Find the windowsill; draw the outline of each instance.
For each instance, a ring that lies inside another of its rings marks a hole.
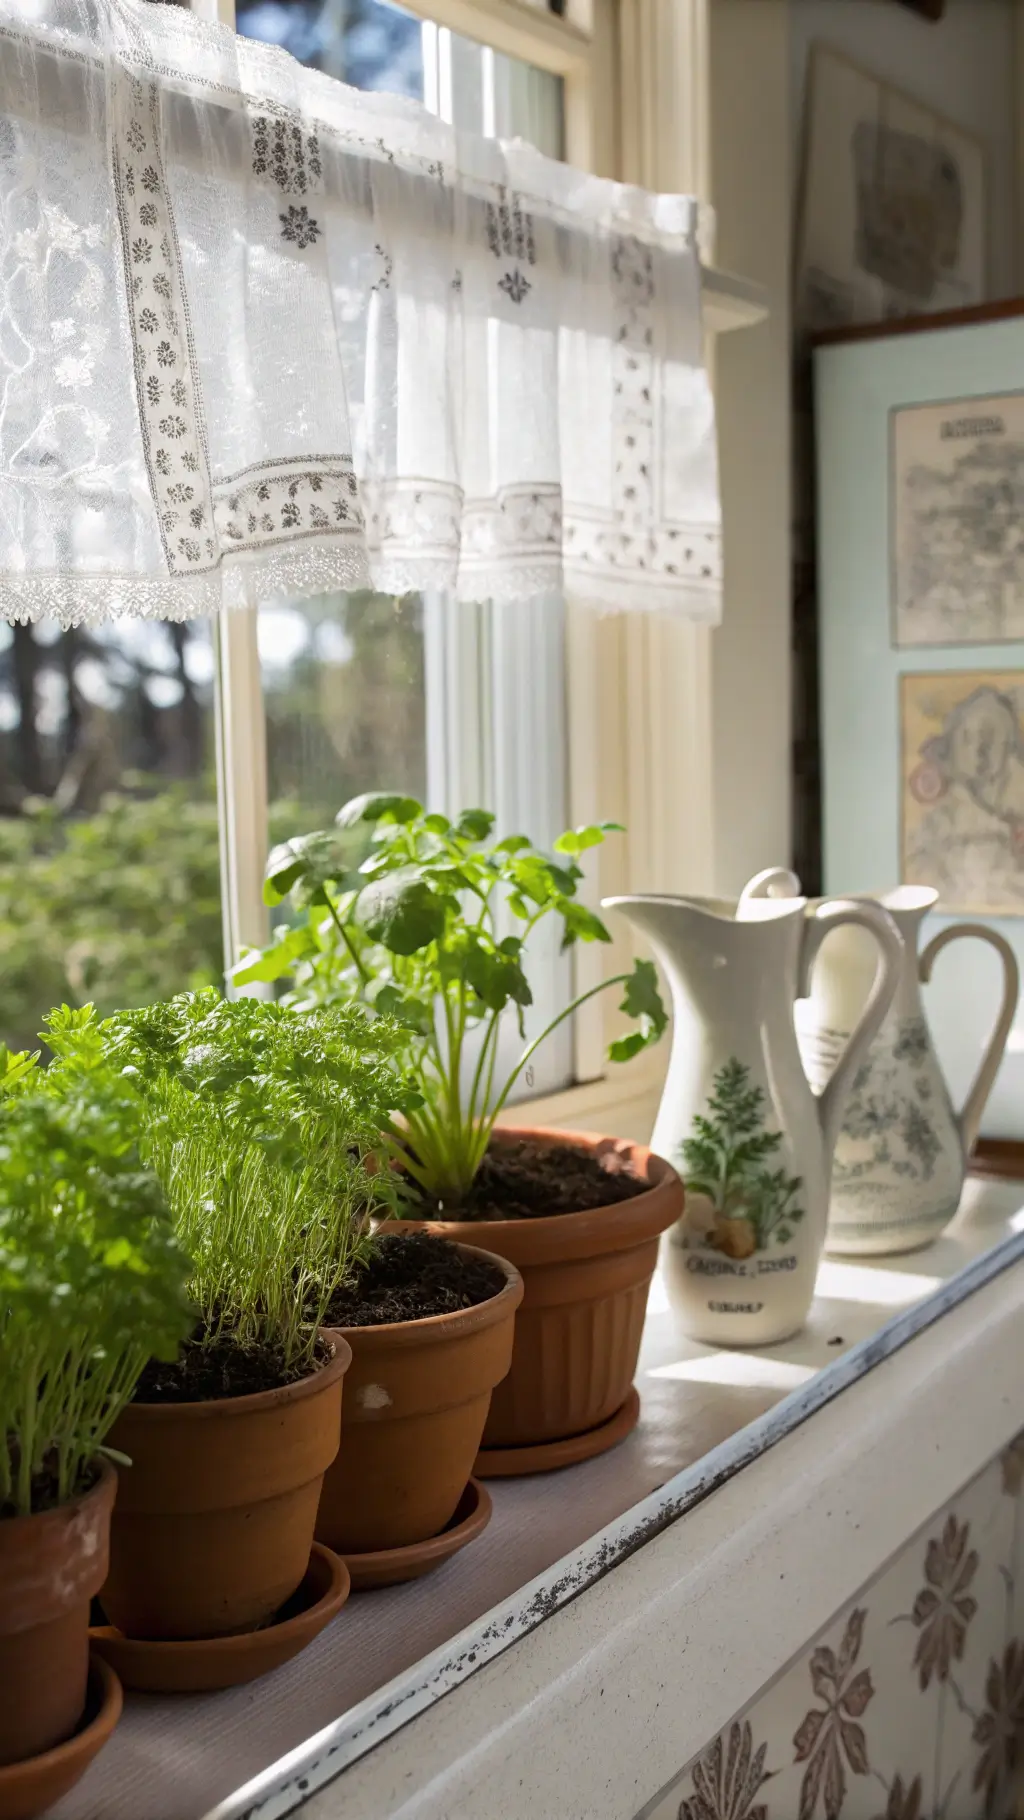
[[[992,1426],[1019,1424],[1018,1284],[1024,1249],[1023,1186],[970,1181],[957,1222],[929,1251],[906,1258],[823,1262],[809,1323],[791,1342],[743,1352],[715,1350],[686,1339],[674,1303],[680,1254],[668,1244],[652,1288],[638,1373],[643,1420],[626,1442],[592,1462],[564,1473],[490,1484],[495,1517],[474,1547],[423,1581],[357,1597],[307,1653],[252,1687],[196,1698],[129,1697],[117,1736],[81,1785],[57,1807],[53,1820],[201,1820],[276,1820],[302,1806],[313,1789],[362,1757],[355,1789],[346,1777],[314,1803],[316,1813],[365,1820],[396,1811],[390,1793],[472,1770],[476,1759],[501,1748],[501,1731],[532,1709],[540,1760],[567,1726],[556,1677],[540,1701],[535,1683],[553,1642],[585,1621],[583,1593],[636,1608],[640,1572],[651,1662],[672,1585],[664,1553],[700,1575],[699,1596],[689,1592],[687,1697],[707,1703],[725,1674],[734,1692],[739,1660],[758,1688],[840,1603],[839,1568],[868,1578],[857,1553],[902,1543],[915,1525],[902,1505],[872,1482],[866,1510],[847,1514],[847,1555],[836,1558],[831,1516],[864,1491],[865,1459],[925,1448],[905,1491],[938,1468],[961,1483],[970,1475],[969,1444],[993,1454],[1003,1442]],[[746,1626],[755,1602],[769,1607],[756,1636],[780,1660],[750,1662],[716,1612],[740,1587]],[[769,1543],[743,1554],[744,1536],[761,1525],[788,1554],[770,1575],[737,1576],[736,1548],[746,1564],[763,1558]],[[819,1611],[789,1611],[789,1590],[813,1556],[823,1558]],[[820,1521],[778,1526],[775,1514],[784,1488],[808,1504],[813,1490],[826,1498]],[[606,1763],[577,1767],[595,1785],[584,1811],[598,1819],[636,1809],[597,1798]],[[573,1660],[615,1644],[619,1620],[597,1613],[593,1645],[575,1642]],[[521,1820],[538,1810],[510,1783],[503,1820]],[[437,1701],[467,1681],[456,1698],[474,1714],[451,1743],[454,1707]],[[935,1450],[929,1383],[946,1405],[943,1449]],[[794,1480],[785,1449],[811,1448],[812,1462]],[[695,1749],[718,1728],[703,1708],[693,1722]],[[878,1404],[883,1434],[857,1415],[859,1396]],[[678,1692],[670,1717],[677,1763],[684,1758]],[[923,1484],[924,1518],[943,1503],[942,1486]],[[957,1413],[933,1355],[957,1373]],[[391,1783],[395,1753],[412,1750],[416,1764]],[[366,1756],[400,1727],[430,1710],[431,1718]],[[504,1654],[501,1681],[473,1672]],[[757,1474],[782,1476],[769,1495],[754,1490]],[[692,1541],[693,1529],[710,1522],[718,1544]],[[452,1750],[447,1765],[427,1763],[431,1752]],[[524,1650],[503,1653],[532,1630]],[[909,1372],[912,1388],[891,1388]],[[459,1802],[450,1811],[482,1813]]]
[[[660,1048],[621,1066],[612,1065],[609,1072],[589,1081],[579,1082],[553,1094],[516,1101],[499,1119],[500,1125],[528,1124],[625,1138],[646,1144],[650,1138],[663,1085],[668,1056],[667,1040]]]
[[[704,266],[702,270],[702,313],[705,330],[721,333],[755,326],[768,318],[769,309],[765,287],[734,273]]]

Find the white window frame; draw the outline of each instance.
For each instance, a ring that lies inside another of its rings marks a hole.
[[[565,608],[565,657],[569,821],[615,819],[629,830],[593,855],[588,882],[591,898],[631,890],[710,893],[715,885],[712,635],[708,628],[646,615],[597,615],[569,600]],[[442,30],[457,32],[562,77],[567,160],[599,174],[709,200],[711,172],[711,0],[567,0],[565,17],[552,15],[542,0],[401,0],[404,6]],[[267,939],[260,889],[266,844],[267,772],[255,613],[226,616],[219,627],[218,756],[227,951]],[[651,1127],[667,1060],[667,1044],[605,1074],[605,1045],[617,1022],[614,993],[591,1001],[573,1022],[571,1068],[575,1084],[530,1103],[534,1121],[645,1138]],[[435,704],[460,703],[460,717],[442,726],[428,703],[428,770],[432,799],[468,801],[487,732],[479,725],[479,695],[464,689],[438,694],[438,610],[427,605],[427,664],[434,678]],[[713,268],[711,245],[705,251],[704,314],[711,368],[718,333],[755,324],[767,314],[759,286]],[[578,951],[573,985],[577,993],[630,965],[632,941],[618,928],[613,946]],[[517,820],[525,821],[530,804],[513,790],[506,768],[504,787],[493,769],[489,781]],[[234,0],[191,0],[195,10],[234,24]],[[479,620],[457,658],[480,669]],[[499,689],[494,720],[503,717]]]

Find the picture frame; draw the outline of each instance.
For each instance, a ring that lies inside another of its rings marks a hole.
[[[1005,393],[899,406],[890,411],[889,472],[891,612],[892,640],[897,649],[1013,643],[1024,641],[1024,389]]]
[[[1024,973],[1024,615],[1015,609],[996,637],[986,609],[968,604],[966,626],[938,618],[925,639],[900,640],[893,613],[898,515],[893,493],[903,468],[893,455],[897,425],[925,426],[927,456],[942,422],[979,421],[946,441],[982,448],[1005,401],[1017,403],[1024,364],[1024,300],[850,330],[823,336],[814,353],[816,441],[823,888],[830,895],[886,891],[900,884],[936,887],[940,901],[926,924],[927,939],[951,921],[973,920],[999,931],[1011,945]],[[1000,986],[988,944],[964,942],[938,966],[925,994],[926,1014],[955,1105],[961,1103],[990,1033]],[[986,1113],[984,1135],[1024,1141],[1024,1013],[1021,1008]],[[966,553],[953,551],[959,577],[976,554],[968,537]],[[911,436],[908,456],[916,461],[921,438]]]
[[[967,307],[983,301],[988,281],[987,158],[984,143],[896,86],[827,45],[813,44],[808,69],[803,165],[794,293],[797,326],[807,332]]]
[[[930,22],[937,22],[944,17],[946,9],[946,0],[898,0],[898,3],[917,13]]]
[[[1024,917],[1024,671],[945,670],[905,671],[899,677],[900,749],[900,883],[939,889],[943,909],[961,914]]]

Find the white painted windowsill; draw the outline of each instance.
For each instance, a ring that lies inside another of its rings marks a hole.
[[[928,1251],[880,1262],[825,1260],[808,1326],[790,1342],[752,1352],[718,1351],[685,1340],[673,1304],[679,1253],[668,1243],[652,1291],[638,1376],[643,1412],[638,1430],[612,1453],[564,1473],[491,1483],[495,1518],[472,1548],[420,1583],[353,1598],[330,1628],[296,1661],[254,1685],[201,1699],[130,1698],[117,1734],[78,1788],[52,1812],[64,1820],[274,1820],[299,1808],[311,1820],[611,1820],[640,1815],[676,1772],[1021,1425],[1024,1414],[1024,1357],[1018,1317],[1024,1280],[1024,1185],[969,1182],[957,1223]]]

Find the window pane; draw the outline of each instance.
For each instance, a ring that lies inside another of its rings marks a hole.
[[[388,91],[424,101],[430,110],[456,125],[489,136],[524,138],[554,158],[563,157],[563,79],[413,16],[388,0],[236,0],[236,24],[240,34],[282,46],[299,60],[363,90]]]
[[[402,789],[448,814],[479,803],[495,809],[502,833],[521,829],[548,845],[565,824],[565,722],[563,625],[560,600],[526,603],[510,614],[450,601],[338,595],[262,608],[259,621],[259,660],[266,712],[271,840],[329,825],[341,802],[371,788]],[[418,18],[383,0],[235,0],[238,31],[282,45],[299,59],[358,87],[411,95],[454,126],[491,136],[525,138],[552,157],[564,155],[562,79]],[[571,996],[571,964],[559,951],[552,929],[535,935],[529,963],[535,1000],[527,1015],[527,1035],[537,1035]],[[522,1094],[553,1090],[572,1076],[572,1034],[567,1024],[544,1047],[519,1087]],[[503,1060],[510,1066],[522,1043],[512,1018],[502,1036]]]
[[[0,1040],[19,1047],[34,1042],[43,1015],[55,1002],[96,1003],[102,1011],[143,1003],[181,988],[222,978],[222,938],[213,731],[213,659],[208,626],[129,621],[63,633],[55,623],[29,627],[0,625]]]
[[[239,34],[282,46],[301,62],[365,90],[383,90],[423,100],[423,80],[420,20],[383,0],[236,0],[236,23]]]
[[[259,654],[266,713],[271,834],[273,841],[327,822],[347,796],[372,787],[401,787],[422,798],[428,790],[422,603],[369,596],[333,596],[263,607],[259,623]],[[522,135],[557,156],[562,150],[562,80],[421,20],[385,0],[235,0],[238,32],[283,46],[300,60],[361,88],[397,92],[419,98],[459,126],[493,134]]]
[[[419,597],[401,599],[363,593],[319,596],[312,600],[260,608],[258,633],[260,664],[266,711],[271,830],[274,841],[330,824],[338,808],[350,797],[370,788],[402,789],[422,799],[426,790],[426,756],[423,622]]]

